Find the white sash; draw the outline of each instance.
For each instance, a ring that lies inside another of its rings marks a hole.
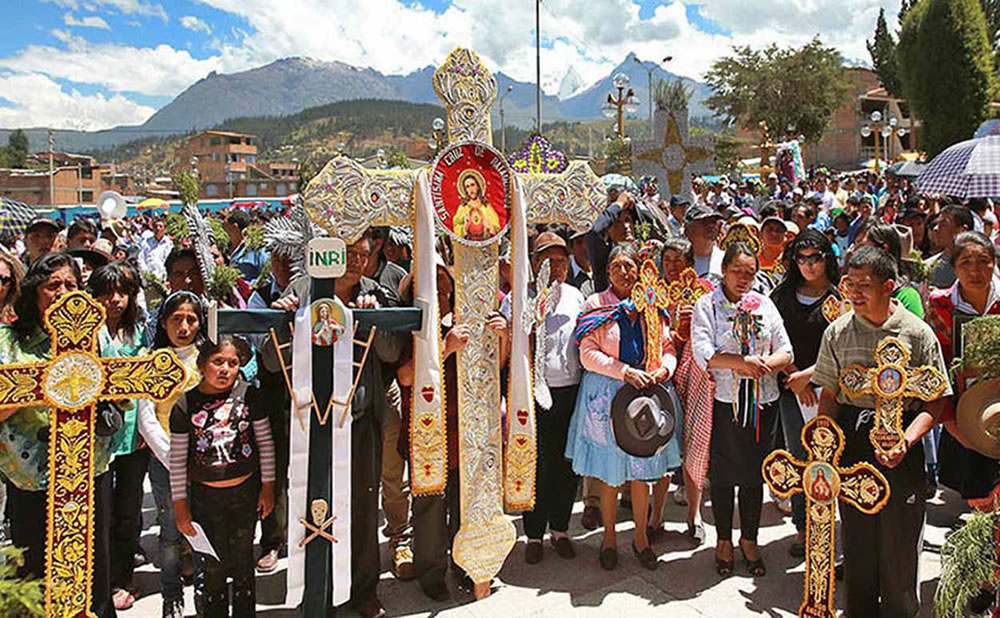
[[[332,426],[332,494],[331,514],[338,516],[332,526],[331,534],[338,541],[332,545],[332,602],[335,607],[350,600],[351,580],[351,432],[352,422],[349,397],[353,382],[353,340],[354,326],[352,311],[344,306],[335,296],[333,301],[340,306],[344,316],[343,331],[334,345],[334,377],[332,397],[337,401],[347,403],[347,416],[342,428],[339,423],[345,412],[342,405],[333,405],[328,421]]]

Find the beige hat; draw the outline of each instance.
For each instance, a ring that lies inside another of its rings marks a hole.
[[[981,382],[970,388],[960,397],[956,413],[958,432],[963,442],[982,455],[995,459],[1000,459],[1000,377]]]

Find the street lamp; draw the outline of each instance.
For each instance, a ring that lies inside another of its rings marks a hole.
[[[506,144],[504,107],[503,106],[504,100],[513,90],[513,85],[508,85],[504,93],[500,98],[499,103],[499,110],[501,125],[501,151],[506,155]]]
[[[445,121],[439,117],[436,117],[432,122],[432,136],[428,141],[428,145],[434,152],[434,156],[436,156],[440,148],[444,146],[446,142],[446,139],[444,133],[445,125]]]
[[[634,92],[629,86],[629,79],[627,75],[623,73],[617,73],[613,79],[613,85],[618,91],[617,97],[609,93],[606,102],[601,109],[602,113],[609,118],[617,114],[617,131],[620,138],[624,139],[624,123],[623,112],[634,113],[639,110],[639,100],[635,97]]]
[[[875,110],[869,115],[870,123],[861,127],[860,133],[863,138],[867,138],[874,135],[875,141],[875,171],[879,171],[880,154],[879,137],[881,136],[885,142],[885,157],[887,164],[891,159],[891,138],[895,135],[902,139],[907,133],[906,129],[898,126],[898,119],[895,117],[889,117],[886,122],[883,122],[883,114],[879,110]]]
[[[651,80],[653,71],[658,68],[658,64],[655,64],[651,67],[646,66],[646,63],[633,55],[633,60],[647,70],[647,83],[649,94],[648,98],[649,106],[649,118],[650,138],[654,137],[653,114],[653,92]],[[672,56],[669,55],[664,57],[660,63],[665,63],[672,60]]]
[[[380,148],[376,151],[376,157],[378,166],[382,169],[386,169],[387,167],[386,153],[384,149]]]

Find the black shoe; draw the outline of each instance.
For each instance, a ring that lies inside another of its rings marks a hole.
[[[992,607],[995,599],[994,592],[989,590],[980,590],[978,594],[969,601],[969,609],[972,614],[977,615],[984,613]]]
[[[750,560],[747,555],[742,543],[740,543],[740,550],[743,557],[743,562],[751,576],[756,577],[763,577],[767,572],[766,566],[761,556],[756,560]]]
[[[607,571],[612,571],[617,567],[618,556],[616,548],[605,548],[600,550],[599,561],[601,568]]]
[[[661,539],[665,536],[666,532],[665,525],[662,523],[655,527],[647,527],[647,536],[651,544]]]
[[[695,524],[689,524],[686,534],[699,546],[705,542],[706,536],[704,525],[701,521]]]
[[[797,541],[793,542],[788,551],[790,556],[797,559],[803,559],[805,556],[805,544],[802,542]]]
[[[164,599],[162,603],[162,618],[184,618],[184,603],[182,599]]]
[[[538,564],[543,558],[543,546],[540,540],[536,542],[531,541],[527,542],[524,555],[526,564]]]
[[[559,537],[557,538],[550,538],[551,542],[557,553],[562,559],[572,559],[576,557],[576,553],[571,541],[570,541],[568,537]]]
[[[648,570],[657,570],[658,566],[658,560],[654,551],[648,545],[644,550],[639,551],[633,541],[632,546],[633,552],[638,559],[641,565]]]
[[[593,530],[601,525],[601,512],[598,507],[590,506],[586,506],[581,517],[581,526],[588,530]]]
[[[424,594],[433,601],[440,602],[446,601],[450,598],[450,594],[444,580],[434,581],[427,584],[420,582],[420,586]]]
[[[844,563],[840,563],[835,565],[834,573],[836,581],[843,581],[844,577]]]

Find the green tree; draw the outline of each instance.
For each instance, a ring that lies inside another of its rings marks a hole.
[[[733,47],[734,54],[715,60],[705,79],[714,92],[705,103],[714,113],[751,131],[756,131],[760,121],[766,121],[773,131],[783,131],[786,126],[795,125],[797,131],[811,141],[818,140],[827,128],[833,112],[843,101],[848,88],[842,56],[833,48],[824,47],[818,38],[798,49],[792,48],[782,49],[773,44],[761,50],[755,50],[746,45]]]
[[[993,90],[994,57],[987,34],[985,17],[979,0],[921,0],[907,12],[901,31],[898,49],[899,72],[904,93],[914,114],[923,121],[919,145],[932,157],[954,143],[970,138],[978,126],[988,115],[988,107]]]
[[[29,153],[29,145],[27,136],[21,129],[17,129],[8,136],[8,155],[10,158],[10,166],[16,168],[22,168],[26,167],[26,160]]]
[[[198,177],[195,173],[188,171],[182,171],[172,176],[172,182],[178,193],[183,204],[197,204],[200,190]]]
[[[693,94],[693,89],[680,79],[676,79],[669,81],[658,79],[654,82],[654,99],[657,110],[686,110]]]
[[[902,90],[897,70],[896,49],[896,42],[888,29],[883,8],[880,10],[873,38],[871,41],[866,41],[866,46],[872,59],[873,68],[879,76],[881,83],[888,93],[893,96],[901,96]]]

